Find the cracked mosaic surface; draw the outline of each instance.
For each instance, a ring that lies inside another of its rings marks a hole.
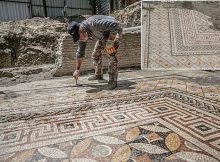
[[[129,72],[122,74],[119,83],[119,87],[113,91],[108,91],[103,88],[106,83],[86,82],[87,76],[81,78],[84,86],[80,87],[73,87],[72,78],[66,78],[20,84],[15,86],[7,87],[1,87],[0,106],[0,157],[1,161],[25,161],[29,162],[36,161],[40,162],[51,161],[67,162],[70,161],[83,161],[87,162],[104,161],[126,161],[130,162],[155,161],[219,161],[220,141],[220,86],[218,82],[207,85],[206,82],[200,83],[196,81],[196,73],[190,74],[191,77],[184,75],[179,75],[180,71],[173,74],[152,72],[151,75],[139,70],[139,72]],[[212,78],[214,81],[214,75],[210,76],[205,73],[201,72],[199,78]]]

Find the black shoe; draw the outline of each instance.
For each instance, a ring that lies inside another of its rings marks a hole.
[[[116,88],[117,86],[117,81],[109,81],[107,88],[108,90],[112,90]]]
[[[96,80],[104,80],[102,73],[101,75],[94,75],[89,77],[88,79],[89,81]]]

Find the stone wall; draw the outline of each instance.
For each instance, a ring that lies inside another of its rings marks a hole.
[[[140,67],[141,65],[141,36],[140,32],[130,32],[123,34],[120,47],[117,54],[118,55],[119,65],[120,68],[129,67]],[[68,75],[72,74],[75,69],[75,55],[77,48],[77,44],[73,44],[72,38],[68,36],[63,42],[62,56],[61,60],[61,64],[56,71],[55,76],[59,76]],[[95,41],[89,41],[87,44],[86,52],[86,56],[83,63],[82,67],[82,71],[86,71],[94,69],[91,56],[95,43]],[[103,53],[103,68],[106,69],[107,67],[107,58],[105,53]]]

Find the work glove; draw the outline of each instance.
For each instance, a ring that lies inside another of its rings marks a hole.
[[[107,40],[106,43],[105,51],[110,55],[111,55],[116,52],[116,51],[115,47],[114,42],[113,40]]]
[[[73,74],[74,79],[77,80],[78,80],[78,79],[80,75],[80,70],[75,70]]]
[[[118,39],[113,40],[115,41],[109,40],[107,40],[106,47],[105,48],[105,52],[106,52],[110,55],[115,54],[116,53],[120,43]]]

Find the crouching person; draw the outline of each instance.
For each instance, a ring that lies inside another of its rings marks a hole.
[[[78,42],[78,48],[76,54],[76,69],[74,73],[73,72],[73,77],[77,80],[80,75],[80,69],[83,62],[83,58],[85,57],[85,53],[86,45],[88,39],[95,40],[96,42],[92,56],[93,62],[95,69],[95,75],[88,78],[88,80],[103,80],[102,59],[102,51],[106,52],[108,57],[108,68],[109,80],[107,89],[112,90],[117,87],[118,69],[118,60],[116,55],[119,44],[119,40],[122,32],[122,28],[119,22],[114,19],[113,17],[101,15],[96,15],[90,17],[82,22],[83,23],[72,22],[69,24],[67,29],[69,34],[73,37],[74,42]]]

